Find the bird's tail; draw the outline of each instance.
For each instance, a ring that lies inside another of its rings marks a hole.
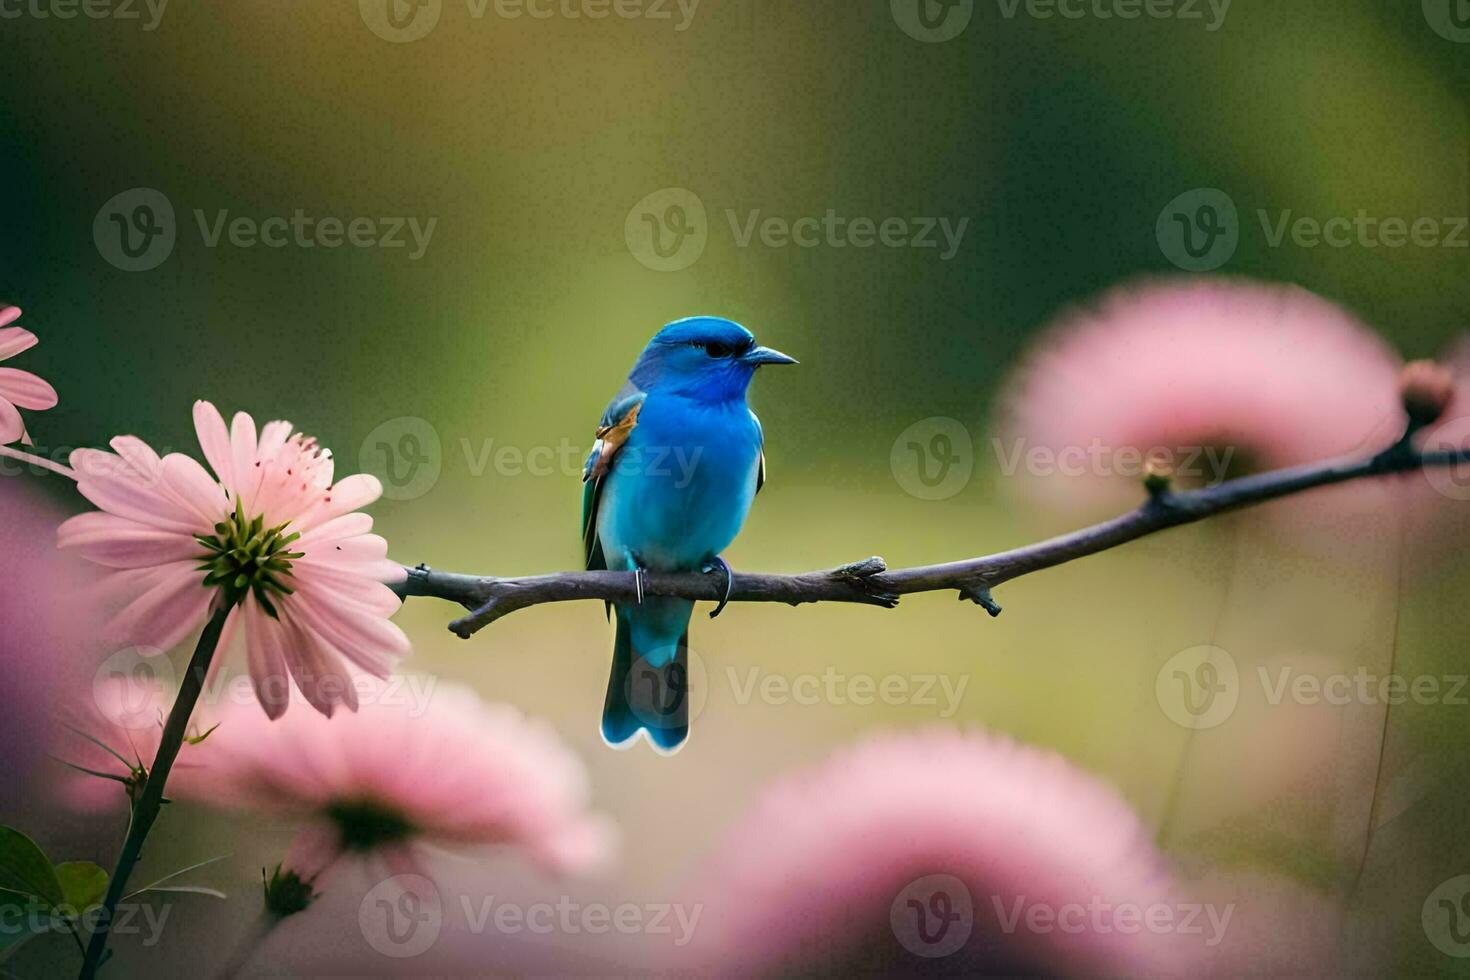
[[[651,744],[660,752],[671,753],[682,747],[689,734],[688,624],[693,604],[686,600],[646,597],[643,604],[629,609],[616,607],[616,638],[601,727],[602,738],[615,749],[630,746],[641,731],[646,733]],[[678,638],[664,643],[662,638],[672,635]]]

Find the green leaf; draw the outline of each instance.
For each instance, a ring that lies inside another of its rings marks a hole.
[[[142,889],[135,894],[171,893],[192,894],[198,894],[226,900],[227,894],[218,889],[200,885],[164,885],[162,886],[152,886]]]
[[[92,862],[77,861],[58,864],[54,870],[63,892],[65,902],[79,913],[101,903],[108,885],[109,875],[104,869]]]
[[[64,901],[65,895],[52,864],[39,847],[27,835],[11,827],[0,826],[0,890],[38,899],[53,908]]]
[[[190,745],[198,745],[204,741],[219,727],[219,723],[217,723],[201,734],[186,737],[185,741]]]

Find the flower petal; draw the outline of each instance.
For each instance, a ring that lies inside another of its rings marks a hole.
[[[247,663],[252,687],[259,703],[269,718],[273,720],[279,719],[289,707],[291,686],[283,649],[283,628],[279,622],[268,617],[252,598],[244,604]]]
[[[208,526],[192,510],[176,499],[166,485],[151,485],[119,456],[93,449],[77,449],[71,454],[70,463],[78,475],[78,491],[100,509],[162,529],[191,534],[208,530]]]
[[[110,441],[111,448],[129,465],[147,480],[157,480],[161,469],[161,458],[147,443],[135,436],[117,436]]]
[[[282,865],[284,869],[295,872],[304,882],[320,884],[317,880],[344,852],[340,834],[333,824],[326,820],[318,820],[304,826],[292,840]]]
[[[321,501],[302,515],[298,522],[299,528],[310,528],[357,510],[373,502],[381,496],[383,489],[379,479],[369,474],[356,474],[345,478],[326,490]]]
[[[34,410],[45,410],[55,407],[58,401],[57,393],[49,383],[30,372],[12,368],[0,368],[0,395],[19,407]]]
[[[38,338],[28,330],[18,327],[9,327],[0,330],[0,360],[8,359],[31,348],[38,343]]]
[[[92,562],[113,568],[139,568],[192,559],[204,549],[188,535],[166,531],[105,512],[88,512],[71,518],[58,527],[58,547],[75,547],[81,556]]]
[[[310,705],[330,719],[339,703],[348,703],[352,710],[356,710],[356,699],[351,682],[337,653],[325,640],[299,620],[287,615],[281,620],[286,627],[285,659],[296,686]]]
[[[226,486],[235,486],[235,476],[232,465],[233,457],[230,437],[222,417],[213,404],[201,400],[194,403],[193,412],[196,434],[205,457],[220,483]]]
[[[355,512],[319,524],[303,532],[299,540],[303,548],[308,545],[319,545],[340,540],[369,532],[373,526],[373,518],[365,513]]]
[[[0,445],[8,444],[21,439],[25,433],[25,427],[17,408],[0,396]]]
[[[141,594],[109,621],[102,632],[113,642],[122,645],[133,644],[154,646],[166,651],[176,645],[205,621],[214,591],[203,587],[203,575],[194,569],[194,561],[186,561],[160,566],[143,580],[147,583]]]
[[[252,469],[257,458],[257,435],[254,420],[249,414],[242,411],[233,416],[230,432],[231,460],[234,475],[236,479],[244,480]]]
[[[365,610],[352,612],[317,601],[306,595],[298,595],[292,611],[322,637],[334,645],[339,652],[363,669],[379,677],[386,677],[393,660],[410,652],[411,644],[402,630],[390,621]]]
[[[22,309],[13,305],[7,305],[0,308],[0,327],[3,327],[17,319],[22,315]]]
[[[171,454],[162,459],[162,472],[165,485],[184,503],[188,505],[210,527],[228,515],[229,500],[223,490],[193,458],[180,454]]]

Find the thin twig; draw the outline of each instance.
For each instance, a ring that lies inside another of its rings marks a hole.
[[[875,557],[833,569],[790,575],[736,572],[728,599],[733,602],[782,602],[792,604],[833,601],[893,607],[901,595],[952,589],[996,616],[1002,611],[990,593],[998,585],[1022,576],[1123,545],[1159,531],[1316,488],[1374,477],[1470,462],[1470,449],[1421,452],[1413,449],[1407,435],[1385,451],[1366,457],[1347,457],[1256,474],[1185,492],[1157,486],[1137,509],[1107,521],[1043,541],[999,553],[940,564],[888,570],[882,559]],[[635,573],[624,571],[581,571],[512,578],[448,573],[419,564],[395,587],[400,597],[427,596],[459,603],[470,612],[449,624],[450,630],[464,639],[511,612],[538,604],[575,600],[636,601]],[[644,576],[644,593],[716,602],[724,596],[724,573],[650,572]]]

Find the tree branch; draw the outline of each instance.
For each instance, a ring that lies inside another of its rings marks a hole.
[[[1114,548],[1162,530],[1319,487],[1426,468],[1470,462],[1470,449],[1422,453],[1412,448],[1408,434],[1387,450],[1365,458],[1343,458],[1261,473],[1194,490],[1174,492],[1163,479],[1147,480],[1148,498],[1136,509],[1107,521],[1043,541],[999,553],[940,564],[891,570],[876,556],[828,570],[789,575],[735,573],[729,601],[801,603],[831,601],[894,607],[902,594],[954,590],[996,616],[1002,610],[990,594],[996,586],[1021,576]],[[582,571],[513,578],[446,573],[422,565],[407,569],[407,579],[395,587],[399,595],[436,597],[462,604],[470,613],[450,623],[450,630],[464,639],[510,612],[542,603],[594,599],[625,603],[637,601],[637,589],[632,571]],[[724,594],[723,572],[649,573],[644,577],[644,593],[718,602]]]

